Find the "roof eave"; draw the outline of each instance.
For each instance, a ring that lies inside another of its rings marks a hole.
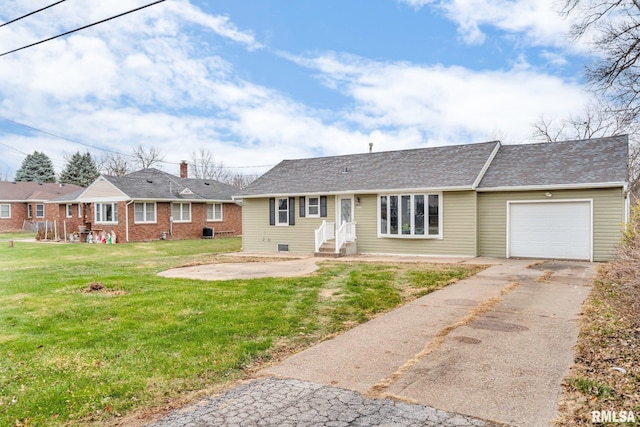
[[[348,190],[340,191],[306,192],[284,193],[268,193],[233,196],[234,200],[238,200],[255,198],[278,197],[312,196],[330,195],[373,194],[411,193],[422,192],[433,192],[456,191],[470,191],[474,189],[470,186],[452,186],[448,187],[421,187],[409,188],[387,189]]]
[[[525,186],[511,186],[493,187],[477,188],[476,191],[481,192],[492,192],[515,191],[538,191],[559,190],[582,189],[605,188],[610,188],[619,187],[626,188],[627,184],[626,182],[604,182],[602,183],[588,183],[566,184],[533,185]]]

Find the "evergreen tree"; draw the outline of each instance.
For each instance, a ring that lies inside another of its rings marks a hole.
[[[68,159],[65,167],[60,176],[60,183],[70,183],[85,187],[89,186],[99,176],[99,172],[96,163],[89,152],[82,154],[78,151]]]
[[[21,167],[16,171],[15,181],[20,182],[54,183],[56,180],[53,164],[49,157],[45,154],[34,150],[34,153],[27,155],[23,161]]]

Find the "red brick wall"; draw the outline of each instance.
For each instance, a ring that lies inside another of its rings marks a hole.
[[[162,232],[166,232],[167,239],[179,240],[186,239],[202,239],[203,227],[211,227],[219,231],[233,231],[232,235],[242,235],[242,222],[241,207],[235,204],[229,203],[223,203],[223,222],[206,221],[206,203],[191,203],[191,221],[183,223],[179,222],[170,223],[171,209],[171,203],[165,202],[156,204],[156,224],[134,223],[134,205],[130,204],[127,208],[125,202],[119,202],[118,207],[118,218],[119,222],[117,226],[109,225],[93,224],[92,229],[102,229],[106,232],[113,230],[117,233],[117,239],[119,243],[124,243],[126,238],[126,218],[125,209],[128,209],[129,227],[129,242],[137,241],[160,240]]]
[[[27,219],[27,203],[8,203],[11,207],[11,218],[0,218],[0,232],[13,232],[20,231],[22,228],[24,219]],[[5,202],[0,204],[6,204]]]

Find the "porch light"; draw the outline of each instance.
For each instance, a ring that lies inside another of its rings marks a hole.
[[[547,191],[546,193],[545,191],[545,195],[547,198],[551,198],[552,197],[552,193]]]

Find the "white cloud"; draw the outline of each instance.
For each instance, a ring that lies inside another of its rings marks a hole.
[[[473,71],[462,67],[424,66],[401,62],[388,63],[371,61],[358,57],[330,53],[321,56],[297,59],[299,64],[318,70],[320,79],[354,100],[354,105],[347,111],[341,112],[347,119],[366,129],[418,129],[430,143],[443,144],[478,142],[478,138],[489,138],[498,131],[519,142],[527,140],[531,132],[531,124],[541,113],[567,115],[585,104],[587,97],[579,85],[537,72],[520,63],[508,70],[486,71]]]
[[[566,36],[570,23],[561,16],[558,2],[554,0],[444,0],[436,2],[435,0],[397,0],[416,8],[420,8],[429,5],[442,11],[449,19],[457,24],[459,33],[464,41],[469,44],[481,44],[485,42],[486,35],[482,28],[491,27],[510,34],[517,34],[523,38],[523,42],[529,45],[565,47],[569,45]]]

